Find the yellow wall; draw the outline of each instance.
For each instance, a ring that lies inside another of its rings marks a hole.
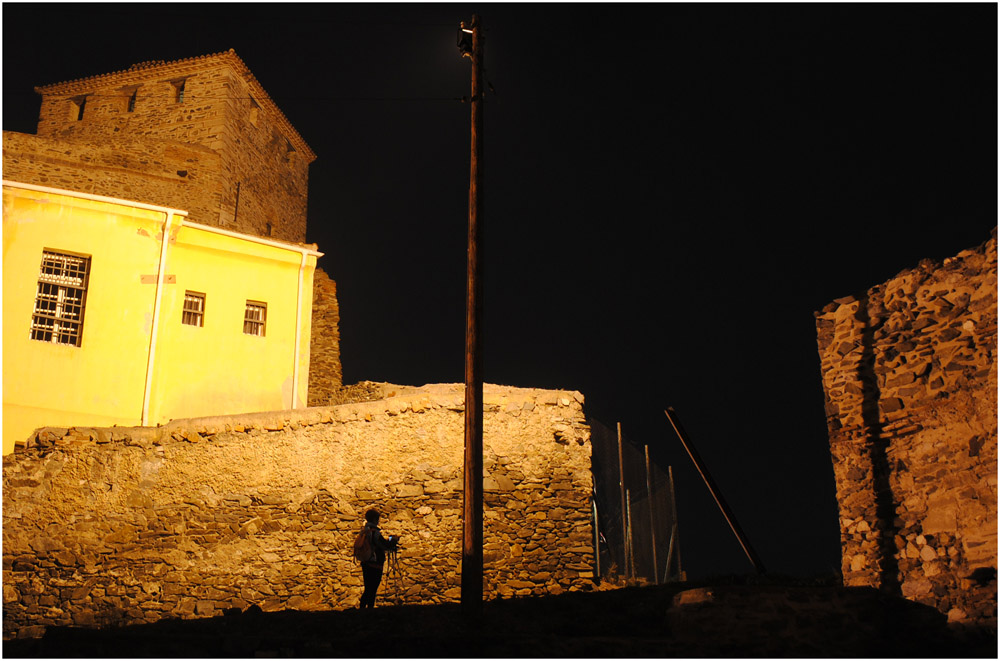
[[[178,275],[162,303],[156,368],[149,422],[154,425],[174,418],[291,409],[295,340],[295,318],[301,254],[188,227],[180,227],[168,254],[166,272]],[[308,257],[304,282],[308,293],[303,302],[304,334],[299,354],[305,353],[305,370],[300,370],[297,408],[305,406],[308,383],[308,324],[311,317],[312,276],[316,257]],[[242,333],[246,300],[266,302],[267,320],[264,338]],[[181,324],[185,289],[205,294],[204,327]]]
[[[39,426],[141,424],[156,285],[143,283],[143,276],[156,280],[164,212],[3,185],[3,454]],[[301,253],[177,225],[182,217],[176,215],[164,271],[176,281],[163,287],[148,420],[153,425],[176,418],[291,408],[295,321]],[[29,339],[42,249],[88,255],[92,258],[80,348]],[[311,296],[304,296],[299,357],[298,408],[307,401]],[[180,324],[185,288],[206,293],[205,326],[200,328]],[[243,335],[243,319],[246,299],[268,302],[266,337]],[[303,276],[304,291],[311,293],[315,256],[309,255]]]

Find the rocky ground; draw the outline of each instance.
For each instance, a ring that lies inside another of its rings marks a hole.
[[[864,588],[767,584],[745,585],[717,581],[709,585],[678,584],[485,602],[481,622],[469,621],[458,604],[386,607],[370,611],[282,612],[264,613],[254,608],[209,619],[168,621],[101,631],[71,628],[51,628],[42,639],[4,641],[3,655],[11,657],[623,657],[997,657],[996,630],[955,632],[936,610]]]

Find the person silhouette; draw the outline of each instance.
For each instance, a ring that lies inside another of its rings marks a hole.
[[[397,550],[400,536],[390,535],[384,538],[378,526],[380,514],[376,509],[369,509],[365,515],[366,522],[363,530],[369,533],[371,538],[372,554],[369,560],[361,561],[364,585],[364,591],[359,604],[359,609],[374,608],[377,592],[382,579],[386,552],[392,552]]]

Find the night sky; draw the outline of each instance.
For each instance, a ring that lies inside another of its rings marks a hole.
[[[665,418],[663,408],[674,407],[769,572],[803,577],[830,576],[840,564],[839,533],[813,314],[833,299],[863,291],[928,258],[939,260],[986,241],[997,220],[997,5],[944,5],[511,5],[137,4],[60,6],[3,4],[3,130],[35,132],[40,98],[32,87],[119,70],[141,61],[178,59],[234,49],[319,157],[310,168],[308,239],[326,254],[319,263],[338,283],[344,383],[371,380],[414,385],[463,381],[466,236],[469,158],[469,63],[456,49],[456,26],[478,12],[486,29],[486,75],[496,91],[487,97],[485,171],[485,377],[492,384],[581,390],[589,414],[650,447],[675,470],[684,567],[693,578],[752,570]]]

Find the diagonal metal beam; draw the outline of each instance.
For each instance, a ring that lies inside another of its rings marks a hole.
[[[709,490],[715,501],[757,573],[762,575],[766,573],[762,563],[746,537],[708,470],[680,422],[677,413],[669,406],[665,411],[666,415]]]

